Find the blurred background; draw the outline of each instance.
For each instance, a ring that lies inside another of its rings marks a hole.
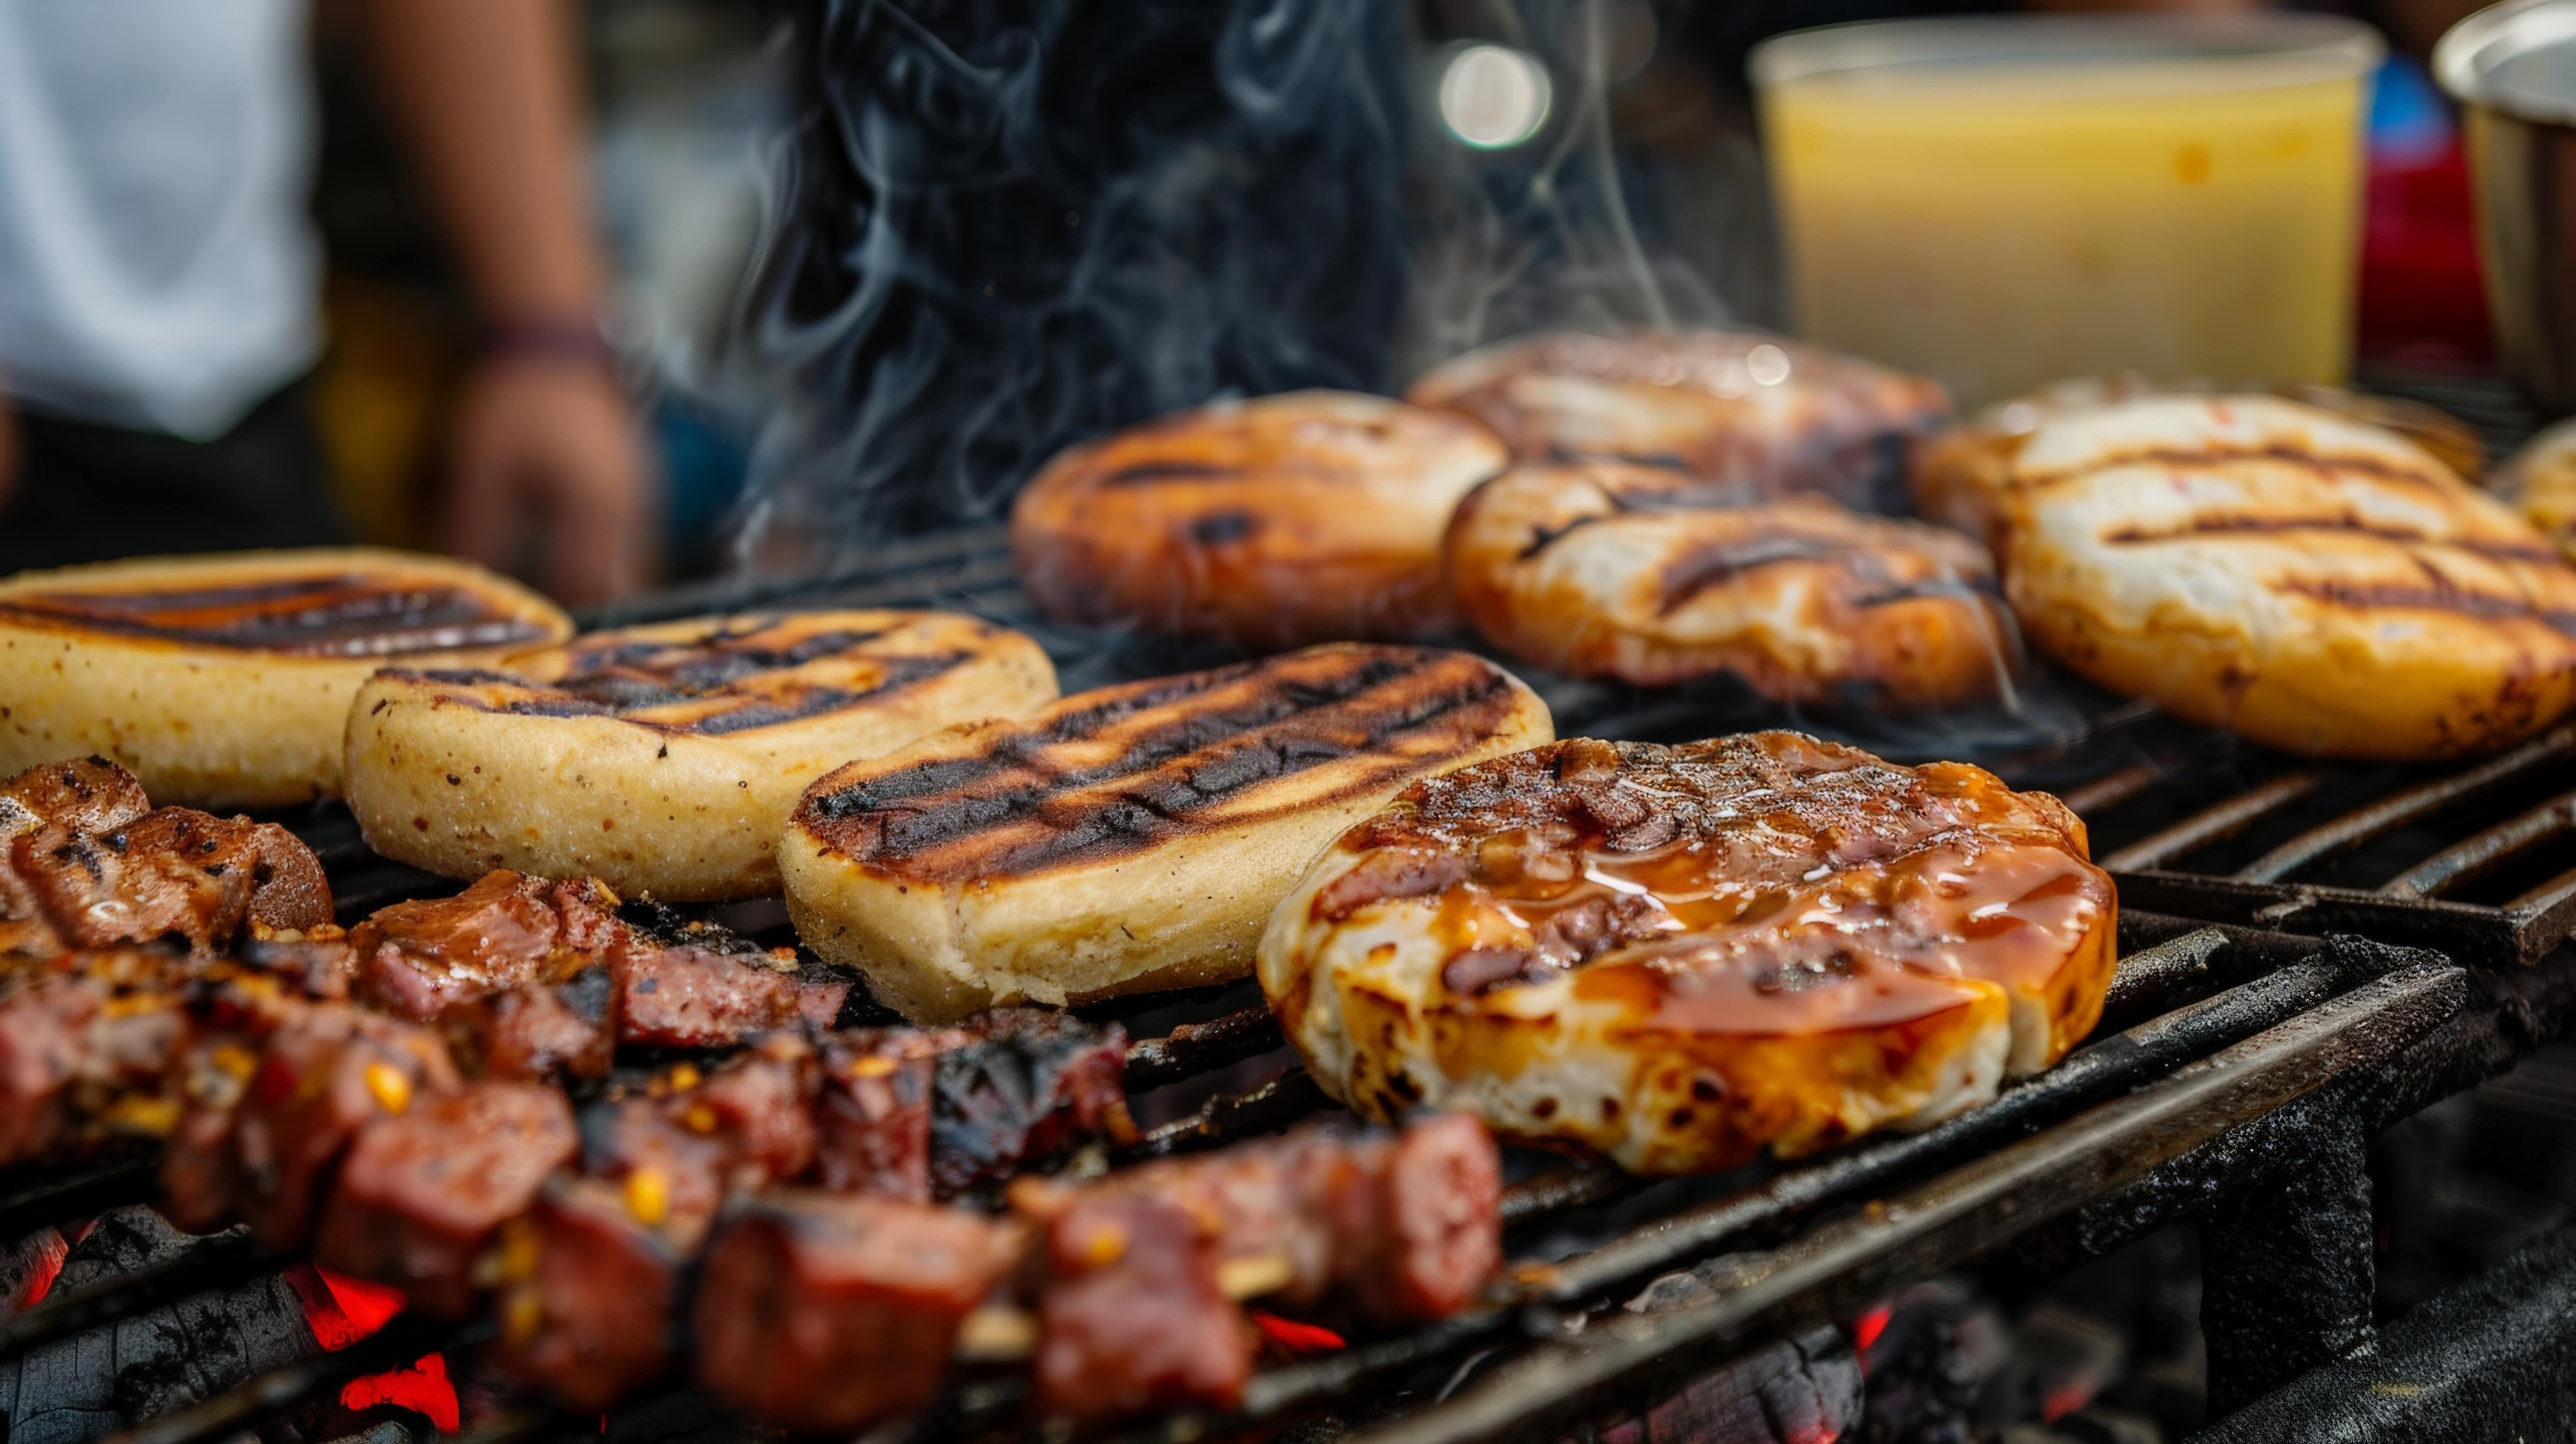
[[[734,569],[807,570],[906,530],[990,519],[1045,454],[1078,436],[1211,397],[1316,383],[1389,390],[1435,359],[1530,326],[1728,323],[1797,330],[1747,57],[1764,38],[1811,25],[1999,7],[1868,0],[1312,0],[750,4],[737,0],[587,0],[564,13],[564,89],[586,202],[564,209],[596,244],[598,283],[515,316],[490,298],[523,242],[459,246],[457,185],[437,180],[495,139],[438,140],[436,87],[502,85],[470,54],[447,77],[410,59],[398,2],[265,0],[221,7],[308,29],[319,350],[283,403],[309,415],[332,521],[269,540],[353,540],[473,551],[581,601]],[[2368,151],[2352,351],[2364,367],[2432,375],[2493,367],[2460,128],[2424,60],[2466,0],[2382,0],[2324,7],[2376,26],[2388,49],[2368,80]],[[46,269],[27,214],[0,224],[0,369],[35,428],[0,535],[12,566],[41,563],[31,494],[89,492],[142,464],[131,451],[80,460],[51,419],[155,429],[52,380],[60,311],[100,302]],[[493,357],[520,368],[597,369],[612,378],[639,446],[627,454],[591,426],[468,416]],[[0,0],[18,51],[59,107],[87,53],[58,21],[78,10],[110,34],[150,28],[150,0]],[[0,104],[0,211],[44,209],[48,142],[74,117],[32,115]],[[97,534],[82,555],[171,548],[127,498],[124,525],[57,524]],[[462,476],[475,468],[582,474],[580,485]],[[2052,8],[2255,9],[2207,0],[2124,6],[2057,0]],[[100,73],[99,84],[133,83],[168,55]],[[632,565],[584,564],[581,549],[631,549]],[[583,539],[545,550],[546,516]]]

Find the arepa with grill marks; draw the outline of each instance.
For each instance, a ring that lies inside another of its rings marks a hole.
[[[388,550],[340,548],[129,560],[20,574],[0,581],[0,775],[82,753],[108,756],[135,774],[158,803],[217,809],[282,807],[340,793],[343,733],[351,699],[370,675],[388,662],[480,667],[514,651],[562,641],[574,628],[560,609],[525,587],[465,562]]]
[[[1459,411],[1486,424],[1525,462],[1626,461],[1747,488],[1751,495],[1771,497],[1812,490],[1865,506],[1900,482],[1907,444],[1949,420],[1952,406],[1936,382],[1812,346],[1756,333],[1701,329],[1600,335],[1544,333],[1502,342],[1446,361],[1418,378],[1404,393],[1414,405]]]
[[[1331,640],[1407,640],[1438,633],[1454,620],[1440,572],[1441,533],[1460,496],[1505,466],[1503,445],[1472,419],[1354,392],[1306,391],[1208,406],[1158,419],[1073,448],[1051,461],[1016,499],[1011,524],[1013,550],[1025,587],[1049,614],[1063,620],[1124,625],[1154,632],[1219,637],[1260,649]]]
[[[2023,436],[1987,438],[1976,451],[1976,465],[1945,485],[1991,517],[2009,597],[2031,642],[2101,686],[2150,699],[2174,714],[2298,754],[2356,759],[2429,760],[2485,752],[2530,736],[2576,706],[2576,571],[2524,520],[2400,435],[2319,409],[2265,395],[2149,398],[2057,415]]]
[[[958,722],[1026,714],[1057,696],[1054,670],[1041,648],[1020,633],[957,614],[874,610],[705,618],[587,634],[562,647],[513,654],[495,670],[385,670],[364,686],[347,718],[348,800],[370,845],[386,857],[466,879],[499,868],[550,876],[596,876],[622,891],[690,902],[776,893],[775,845],[805,785],[849,759],[878,756]]]
[[[1947,707],[2004,691],[2020,648],[1985,549],[1963,535],[1913,521],[1864,515],[1818,494],[1747,503],[1737,490],[1656,469],[1612,463],[1520,467],[1473,492],[1456,514],[1447,542],[1448,571],[1462,612],[1484,636],[1517,657],[1563,673],[1662,686],[1725,670],[1774,700],[1808,703],[1840,699]]]
[[[1272,908],[1332,837],[1419,779],[1549,740],[1547,707],[1510,674],[1470,654],[1426,648],[1332,644],[1238,665],[1106,688],[1068,697],[1022,721],[974,723],[831,773],[807,790],[778,853],[791,916],[808,947],[866,973],[874,994],[918,1021],[948,1021],[989,1006],[1026,1000],[1056,1005],[1231,980],[1250,972],[1255,941]]]

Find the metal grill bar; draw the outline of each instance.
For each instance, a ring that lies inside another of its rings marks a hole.
[[[2407,788],[2295,837],[2233,874],[2240,880],[2263,882],[2279,881],[2311,863],[2370,842],[2454,803],[2464,801],[2551,762],[2576,755],[2576,726],[2562,726],[2535,740],[2463,772]]]
[[[2062,802],[2080,817],[2109,810],[2144,794],[2173,773],[2171,766],[2150,762],[2122,768],[2057,794]]]
[[[1814,1228],[1765,1258],[1749,1259],[1740,1284],[1715,1303],[1655,1315],[1602,1320],[1576,1340],[1543,1345],[1436,1407],[1361,1436],[1372,1444],[1444,1444],[1507,1439],[1548,1439],[1583,1414],[1613,1403],[1614,1390],[1636,1398],[1655,1382],[1676,1383],[1721,1362],[1730,1344],[1753,1328],[1791,1314],[1845,1307],[1898,1280],[1956,1266],[2248,1121],[2301,1097],[2344,1073],[2386,1061],[2453,1013],[2466,997],[2465,975],[2455,967],[2423,963],[2401,969],[2061,1127],[1994,1152],[1876,1206]]]
[[[2333,774],[2320,768],[2288,772],[2149,836],[2102,859],[2100,865],[2114,873],[2159,868],[2176,859],[2233,836],[2312,793],[2332,780]]]
[[[2456,844],[2380,887],[2382,893],[2397,897],[2434,897],[2477,877],[2543,843],[2576,828],[2576,793],[2569,793]]]

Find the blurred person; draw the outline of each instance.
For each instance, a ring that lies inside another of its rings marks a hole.
[[[341,539],[302,388],[321,350],[319,245],[307,209],[315,142],[306,0],[0,0],[0,572],[116,556],[326,543]],[[537,582],[569,602],[604,600],[641,583],[653,510],[643,445],[598,327],[605,293],[583,178],[584,144],[569,0],[362,0],[370,49],[386,106],[444,223],[481,325],[482,346],[455,406],[441,513],[447,549],[504,568],[533,556]]]

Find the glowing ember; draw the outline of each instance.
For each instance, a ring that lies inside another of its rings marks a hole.
[[[284,1274],[318,1343],[327,1351],[337,1351],[377,1332],[404,1306],[404,1295],[398,1290],[310,1265],[298,1265]],[[442,1355],[432,1353],[406,1367],[350,1380],[340,1391],[340,1404],[353,1412],[388,1404],[422,1415],[444,1432],[459,1428],[459,1402]]]
[[[1346,1341],[1334,1331],[1318,1326],[1287,1319],[1259,1310],[1251,1310],[1250,1317],[1266,1341],[1293,1355],[1339,1350],[1346,1347]]]

